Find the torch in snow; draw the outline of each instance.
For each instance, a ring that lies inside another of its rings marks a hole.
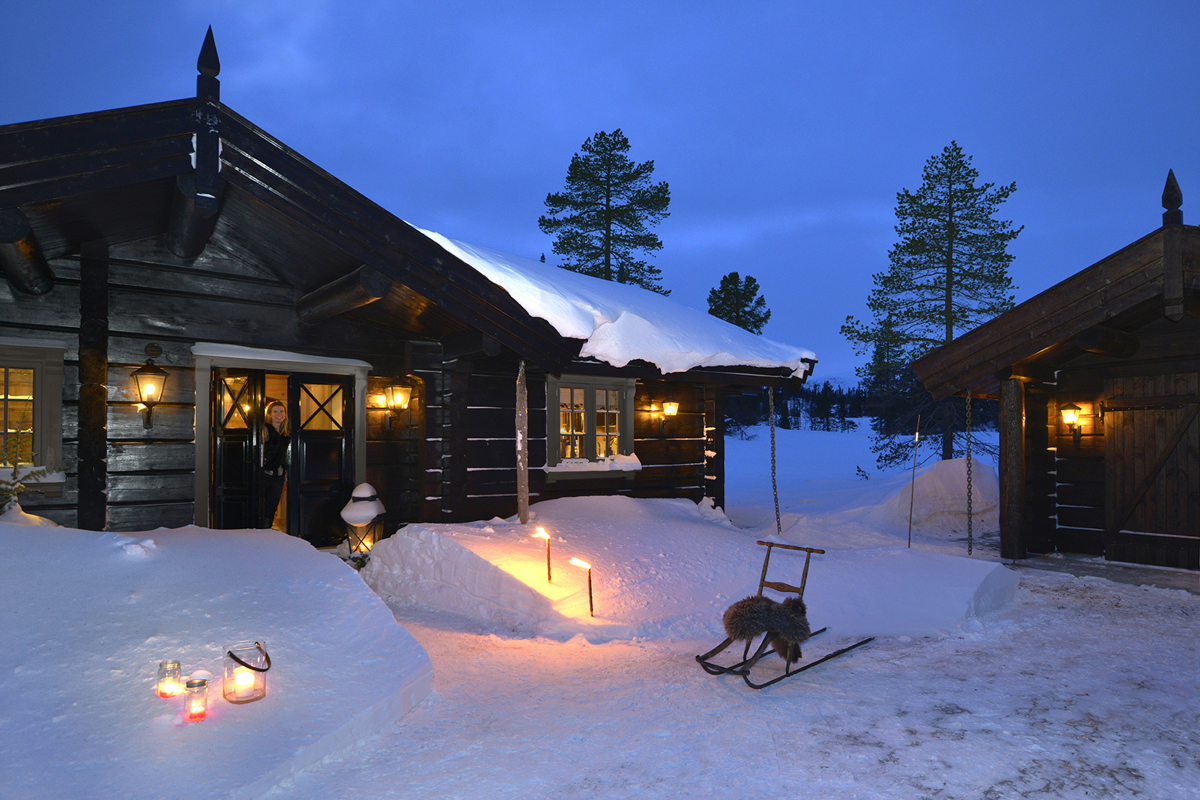
[[[587,563],[581,560],[576,557],[572,557],[569,563],[587,570],[589,602],[589,616],[594,616],[594,609],[592,593],[592,579],[591,566]]]
[[[543,527],[539,526],[533,536],[535,538],[540,538],[545,540],[546,563],[547,569],[547,581],[552,583],[551,572],[550,537],[545,531]]]

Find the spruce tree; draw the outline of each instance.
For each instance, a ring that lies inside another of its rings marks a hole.
[[[666,182],[651,183],[654,161],[636,164],[627,155],[631,144],[618,128],[610,134],[602,131],[588,138],[570,162],[564,192],[547,194],[545,202],[548,214],[540,217],[538,223],[543,233],[557,236],[553,244],[553,252],[565,258],[560,267],[607,280],[636,285],[667,295],[670,291],[663,288],[659,269],[637,258],[637,251],[648,253],[660,250],[663,242],[648,229],[669,216],[670,190]]]
[[[745,279],[741,279],[738,272],[730,272],[722,278],[717,288],[710,290],[708,297],[709,314],[760,335],[763,327],[769,320],[771,313],[759,291],[759,285],[754,277],[747,275]]]
[[[889,252],[889,269],[873,276],[875,286],[866,303],[874,318],[866,324],[849,315],[841,330],[861,354],[872,351],[872,363],[858,371],[864,381],[881,380],[890,385],[889,393],[907,404],[902,410],[892,401],[892,418],[877,426],[875,446],[881,465],[894,464],[904,458],[903,436],[911,443],[911,424],[920,412],[923,429],[940,434],[942,459],[954,458],[956,434],[962,430],[961,402],[948,398],[935,405],[911,374],[910,363],[1014,306],[1008,268],[1013,258],[1006,249],[1020,232],[1010,221],[995,219],[1000,206],[1016,189],[1015,183],[998,187],[989,182],[977,186],[978,173],[957,143],[953,142],[925,163],[922,185],[914,194],[905,189],[898,192],[896,209],[898,242]]]

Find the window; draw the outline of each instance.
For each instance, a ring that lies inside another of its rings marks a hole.
[[[64,345],[49,341],[0,338],[0,468],[11,468],[14,464],[33,467],[44,467],[53,472],[61,471],[62,435],[62,390]],[[39,482],[45,489],[61,491],[62,481],[44,479]]]
[[[621,461],[620,457],[633,456],[633,405],[636,380],[564,375],[560,378],[547,377],[548,467],[594,464],[608,470],[611,463]]]

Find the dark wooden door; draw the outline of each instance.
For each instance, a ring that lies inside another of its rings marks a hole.
[[[212,474],[210,490],[213,528],[221,529],[257,528],[259,524],[261,497],[260,454],[264,392],[264,372],[255,370],[214,369],[210,394],[212,410],[211,453]]]
[[[319,547],[334,546],[344,538],[344,529],[340,514],[354,486],[353,430],[354,424],[353,377],[313,374],[290,374],[288,380],[289,419],[292,423],[292,459],[288,483],[288,529]]]
[[[1107,559],[1195,569],[1200,568],[1200,418],[1200,377],[1195,373],[1105,379],[1106,506],[1105,513],[1105,555]]]

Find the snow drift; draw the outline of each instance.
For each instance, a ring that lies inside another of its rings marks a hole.
[[[536,521],[526,524],[496,519],[486,523],[411,525],[375,546],[362,578],[387,600],[421,604],[546,635],[584,634],[589,640],[723,638],[721,616],[728,604],[756,591],[765,549],[755,544],[765,533],[739,530],[716,511],[684,500],[652,500],[610,496],[558,499],[535,505]],[[814,626],[829,626],[835,635],[926,635],[954,630],[971,616],[995,610],[1013,598],[1018,581],[1015,574],[998,564],[895,546],[837,549],[813,557],[805,597]],[[804,555],[777,549],[771,560],[770,578],[799,583]],[[592,565],[595,617],[589,617],[586,572],[567,564],[573,555]],[[540,525],[551,535],[553,581],[547,582],[543,543],[531,536]]]
[[[346,564],[298,539],[272,531],[215,531],[193,527],[128,535],[0,523],[0,644],[0,794],[16,797],[256,797],[299,770],[357,742],[403,716],[430,692],[432,669],[426,653]],[[238,707],[221,700],[220,678],[226,645],[245,640],[264,640],[272,658],[266,698]],[[182,699],[161,700],[152,692],[159,660],[180,659],[186,675],[198,669],[212,673],[210,718],[200,723],[181,724]],[[71,754],[46,760],[50,752]]]

